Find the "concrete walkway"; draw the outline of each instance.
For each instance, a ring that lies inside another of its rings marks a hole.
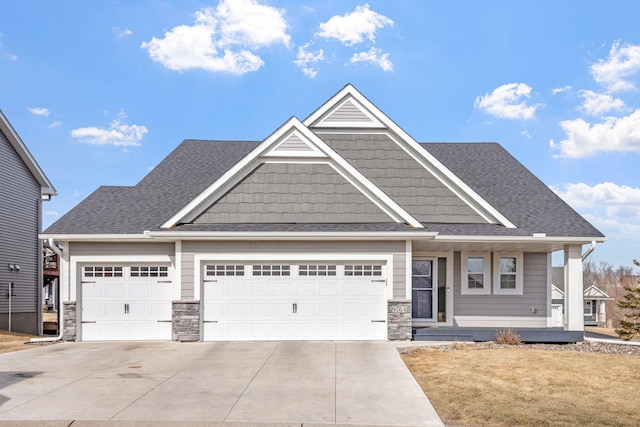
[[[58,421],[51,426],[81,426],[123,425],[127,426],[170,425],[212,426],[221,424],[225,427],[256,425],[310,426],[316,424],[414,426],[443,426],[430,403],[402,361],[393,345],[385,342],[285,342],[217,343],[137,342],[133,343],[63,343],[0,355],[0,420],[43,420]],[[12,425],[36,425],[20,422]]]

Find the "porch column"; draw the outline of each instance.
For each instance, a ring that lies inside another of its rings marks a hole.
[[[565,286],[564,306],[565,310],[565,318],[564,329],[571,331],[584,331],[583,286],[582,255],[582,245],[565,245],[564,250],[564,264]]]

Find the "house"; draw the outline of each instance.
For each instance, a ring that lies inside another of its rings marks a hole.
[[[42,286],[40,241],[38,235],[42,227],[42,200],[48,200],[57,192],[4,114],[0,110],[0,184],[0,200],[2,225],[0,227],[0,329],[39,335],[42,331],[42,309],[41,290]]]
[[[302,122],[293,116],[262,141],[219,141],[185,140],[139,183],[130,187],[101,187],[43,232],[42,237],[62,244],[61,279],[65,339],[87,340],[391,340],[460,338],[484,340],[498,328],[515,328],[527,340],[583,340],[582,248],[606,238],[500,146],[493,143],[418,143],[351,85],[347,85]],[[551,328],[551,252],[564,250],[566,283],[565,296],[566,320],[561,328]]]
[[[585,287],[583,294],[583,304],[584,322],[585,326],[605,326],[607,323],[607,317],[605,301],[613,301],[614,299],[608,295],[594,284],[589,285]],[[553,322],[553,326],[562,326],[562,319],[564,303],[564,276],[562,267],[553,267],[552,276],[552,309],[556,315]]]

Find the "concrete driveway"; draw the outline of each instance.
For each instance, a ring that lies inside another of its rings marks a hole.
[[[160,421],[164,422],[191,421],[217,423],[276,423],[280,425],[345,424],[407,426],[443,426],[442,422],[391,344],[383,342],[293,342],[213,343],[138,342],[134,343],[63,343],[0,355],[0,420],[109,420],[113,424],[121,424],[125,421]],[[75,421],[74,426],[106,424]]]

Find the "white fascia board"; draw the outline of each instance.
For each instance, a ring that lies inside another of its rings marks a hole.
[[[564,242],[570,244],[586,244],[595,241],[599,243],[606,241],[606,238],[581,237],[567,237],[559,236],[545,237],[523,236],[492,236],[446,235],[438,234],[434,240],[440,242],[506,242],[539,243],[548,242],[553,243]]]
[[[350,95],[387,127],[405,142],[413,150],[421,156],[442,174],[465,193],[466,197],[472,200],[504,226],[508,228],[517,228],[512,222],[492,206],[456,175],[424,148],[399,126],[356,89],[349,84],[306,119],[303,122],[306,126],[311,127],[328,111],[335,106],[337,102],[342,102],[342,98]]]
[[[9,142],[32,174],[35,177],[41,188],[41,195],[46,196],[54,196],[58,194],[56,190],[43,171],[24,143],[2,111],[0,109],[0,130],[7,138]]]
[[[150,238],[145,233],[139,234],[56,234],[42,233],[38,235],[39,239],[47,240],[51,238],[57,241],[91,241],[110,242],[133,241],[140,241],[149,242]]]
[[[410,239],[431,240],[438,234],[435,232],[421,231],[401,232],[232,232],[212,232],[186,231],[182,232],[176,231],[148,231],[144,234],[152,239],[163,240],[273,240],[334,240],[338,241],[369,240],[403,240]]]

